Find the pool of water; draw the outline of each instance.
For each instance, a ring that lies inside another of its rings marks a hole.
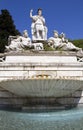
[[[0,130],[83,130],[83,108],[81,107],[79,108],[67,110],[52,111],[48,112],[36,112],[38,111],[34,112],[30,112],[32,111],[26,112],[20,112],[12,111],[0,110]]]

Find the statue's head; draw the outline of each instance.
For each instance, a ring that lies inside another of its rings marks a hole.
[[[28,37],[28,33],[27,30],[24,30],[23,33],[23,37],[27,38]]]
[[[58,31],[54,30],[53,33],[54,31],[54,37],[57,38],[59,34],[58,35]]]
[[[37,14],[41,16],[42,14],[42,9],[40,7],[37,11]]]
[[[61,39],[62,38],[64,37],[65,39],[65,33],[62,32],[60,35]]]

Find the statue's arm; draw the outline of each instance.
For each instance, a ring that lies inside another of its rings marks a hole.
[[[44,26],[45,24],[45,18],[44,17],[40,17],[40,18],[42,22]]]
[[[45,24],[45,18],[42,19],[44,26]]]
[[[64,38],[60,39],[63,41],[61,42],[65,42],[68,43],[68,39]]]
[[[54,43],[54,38],[52,37],[51,36],[48,40],[49,43]]]
[[[30,19],[31,17],[34,22],[37,20],[37,17],[32,15],[33,10],[31,8],[30,15]]]
[[[32,14],[33,10],[31,8],[30,13],[30,18],[33,18]]]

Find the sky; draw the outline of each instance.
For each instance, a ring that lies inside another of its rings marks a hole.
[[[43,15],[46,21],[46,25],[48,29],[48,38],[52,36],[53,36],[53,30],[57,30],[59,33],[64,32],[66,35],[66,37],[73,40],[74,39],[83,39],[83,0],[0,0],[0,10],[5,9],[7,9],[10,13],[13,19],[17,29],[22,33],[24,29],[28,30],[29,35],[31,38],[31,19],[29,15],[31,9],[33,9],[33,15],[35,15],[37,14],[37,10],[38,8],[42,8],[43,12]]]

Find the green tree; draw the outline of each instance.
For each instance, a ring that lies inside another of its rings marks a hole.
[[[81,48],[83,48],[83,39],[79,39],[77,40],[73,40],[72,43],[77,46]]]
[[[8,40],[9,35],[21,35],[19,31],[17,30],[15,24],[14,26],[14,22],[11,15],[10,14],[8,10],[4,9],[5,10],[1,10],[0,19],[0,52],[4,52],[5,46],[6,44],[7,46]]]

